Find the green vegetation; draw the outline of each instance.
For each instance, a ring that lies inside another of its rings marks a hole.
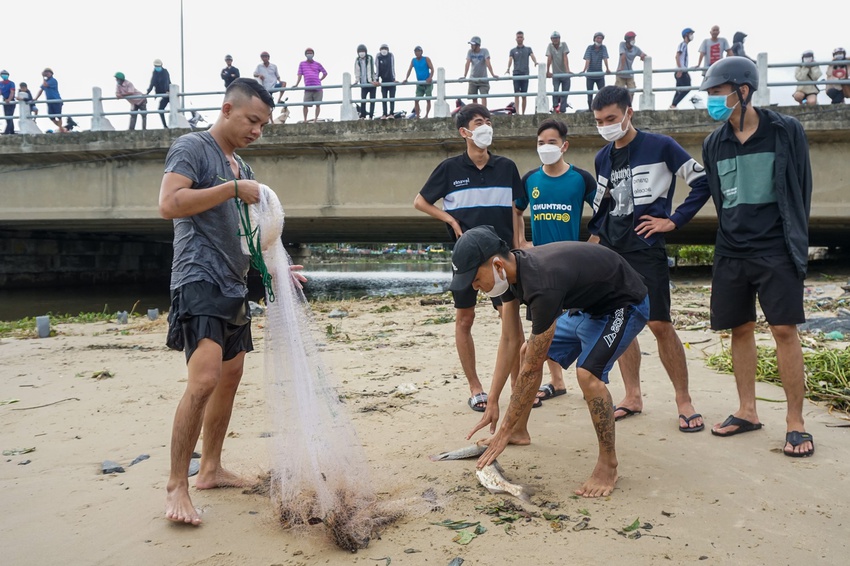
[[[28,317],[15,321],[0,321],[0,338],[5,337],[10,337],[33,338],[37,335],[36,330],[36,322],[35,317]],[[47,313],[50,318],[51,325],[73,323],[89,323],[113,320],[116,314],[107,312],[107,307],[105,304],[103,312],[98,312],[80,313],[76,315]]]
[[[850,412],[850,360],[850,347],[841,350],[825,346],[818,346],[814,351],[804,352],[806,398],[818,402],[824,402],[830,407],[845,412]],[[775,348],[758,346],[757,380],[776,384],[780,384]],[[725,348],[718,354],[708,356],[706,360],[707,366],[723,373],[733,373],[731,354],[728,349]]]
[[[693,266],[699,266],[712,265],[714,256],[714,246],[702,245],[668,245],[667,250],[668,256],[674,258],[676,266],[684,265]]]

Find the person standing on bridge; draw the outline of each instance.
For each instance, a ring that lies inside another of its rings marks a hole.
[[[138,90],[130,81],[126,79],[124,73],[118,71],[114,76],[116,80],[116,97],[120,99],[127,99],[130,105],[131,111],[129,126],[130,131],[134,130],[139,113],[141,113],[141,118],[142,130],[146,130],[146,116],[147,100],[142,92]]]
[[[426,101],[426,111],[424,117],[427,119],[431,109],[431,102],[430,97],[432,96],[433,86],[434,67],[429,57],[423,56],[423,48],[417,45],[414,49],[414,57],[411,61],[409,66],[403,83],[407,83],[412,70],[415,74],[417,83],[415,92],[414,115],[417,119],[421,117],[421,112],[419,98],[428,97]]]
[[[681,32],[682,40],[676,49],[675,62],[676,68],[683,69],[675,72],[676,87],[691,87],[691,79],[688,71],[689,65],[689,60],[688,45],[693,40],[694,32],[692,28],[687,27]],[[686,97],[690,90],[677,90],[673,98],[670,109],[676,109],[681,101]]]
[[[165,517],[174,522],[198,525],[201,519],[189,496],[188,473],[192,453],[203,428],[202,456],[195,486],[198,490],[247,485],[245,480],[221,466],[221,452],[247,353],[253,350],[246,281],[250,258],[241,251],[238,205],[259,202],[260,188],[251,169],[235,152],[260,138],[275,105],[271,95],[255,80],[240,77],[227,88],[219,117],[209,130],[184,134],[173,143],[167,155],[159,196],[159,212],[163,218],[174,220],[174,254],[170,287],[172,295],[167,342],[168,347],[185,351],[188,375],[185,391],[175,413],[171,441],[171,466],[167,487]]]
[[[43,92],[48,101],[47,106],[49,119],[55,124],[59,132],[63,133],[67,131],[62,124],[62,116],[61,116],[63,104],[61,101],[61,96],[58,89],[58,82],[55,78],[52,69],[48,67],[42,72],[43,82],[39,91],[36,95],[34,100],[38,100]],[[49,102],[57,100],[61,102]]]
[[[731,354],[739,398],[739,408],[725,420],[711,428],[714,435],[724,437],[761,429],[756,409],[755,377],[758,354],[755,339],[756,295],[775,341],[779,374],[787,401],[786,430],[783,454],[793,457],[811,456],[815,449],[812,435],[806,431],[802,411],[805,392],[804,363],[797,325],[805,321],[803,298],[808,256],[808,224],[812,192],[812,174],[807,137],[801,123],[793,117],[752,106],[752,96],[759,86],[757,66],[747,57],[726,57],[709,68],[699,89],[708,92],[708,113],[713,119],[723,122],[703,143],[703,158],[708,178],[708,191],[714,202],[718,219],[711,291],[711,327],[715,330],[731,329]]]
[[[553,31],[550,38],[551,42],[547,47],[546,55],[547,57],[547,77],[552,78],[553,86],[553,91],[563,93],[553,95],[553,113],[566,113],[569,106],[567,100],[569,91],[571,87],[571,81],[568,55],[570,51],[566,43],[561,41],[561,34],[557,31]]]
[[[323,98],[323,91],[321,87],[322,81],[326,78],[328,74],[322,64],[314,60],[314,50],[308,47],[305,51],[305,60],[299,64],[297,74],[297,80],[295,84],[296,89],[304,78],[304,103],[303,110],[304,122],[306,122],[310,103],[314,103],[316,107],[313,121],[317,123],[321,108],[321,102]]]
[[[524,44],[524,32],[518,31],[515,36],[516,46],[510,50],[506,73],[507,74],[511,73],[511,67],[513,64],[513,76],[518,78],[513,79],[514,94],[516,94],[514,102],[517,112],[526,113],[529,78],[523,78],[529,76],[529,59],[531,59],[536,68],[538,63],[531,47]],[[520,108],[520,97],[521,99],[521,111]]]
[[[157,58],[153,62],[154,68],[149,86],[145,94],[148,95],[153,90],[160,98],[158,108],[159,112],[159,116],[162,122],[163,128],[168,128],[164,112],[169,103],[169,93],[171,81],[169,71],[163,67],[162,60]]]
[[[2,97],[4,109],[4,114],[7,118],[6,119],[7,124],[5,129],[4,134],[14,134],[14,121],[10,117],[14,115],[15,108],[16,104],[15,83],[9,80],[10,74],[6,69],[0,72],[0,97]]]
[[[236,79],[240,77],[240,73],[239,69],[232,65],[233,60],[232,56],[228,53],[224,58],[226,66],[222,69],[221,73],[221,77],[224,82],[225,89]]]
[[[524,191],[516,163],[505,157],[492,155],[488,149],[493,137],[489,110],[481,104],[468,104],[461,107],[455,117],[458,134],[465,140],[466,150],[463,154],[448,158],[438,165],[415,198],[414,208],[446,223],[450,239],[455,241],[470,228],[482,225],[491,225],[505,242],[514,242],[514,201],[522,197]],[[452,289],[456,315],[455,326],[455,341],[460,361],[470,389],[469,407],[476,412],[485,412],[488,397],[477,374],[475,350],[472,331],[478,292],[469,285],[466,289]],[[492,297],[493,306],[501,313],[501,301],[496,297]],[[511,353],[513,361],[518,364],[519,347],[517,343],[517,351]],[[443,199],[443,209],[438,208],[433,204]]]
[[[703,417],[695,411],[688,387],[688,369],[684,348],[671,321],[670,308],[670,283],[664,232],[679,228],[689,222],[705,203],[708,183],[703,167],[669,136],[637,130],[632,123],[634,115],[628,90],[622,87],[606,86],[599,91],[593,101],[592,108],[600,135],[610,143],[598,152],[595,159],[597,189],[593,203],[594,213],[588,225],[593,240],[616,251],[643,277],[649,292],[650,315],[648,325],[656,339],[660,358],[675,391],[679,430],[683,432],[697,432],[704,429]],[[640,386],[641,351],[636,338],[618,361],[625,388],[624,398],[615,408],[615,419],[620,420],[642,412],[643,402]],[[672,204],[677,177],[689,184],[692,190],[681,205],[673,213]]]

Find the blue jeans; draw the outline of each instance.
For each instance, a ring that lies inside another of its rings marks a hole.
[[[568,92],[570,89],[571,81],[570,77],[553,77],[553,91],[557,91]],[[553,112],[560,111],[561,113],[565,113],[567,109],[567,94],[562,95],[553,95]],[[560,110],[558,109],[560,104]]]

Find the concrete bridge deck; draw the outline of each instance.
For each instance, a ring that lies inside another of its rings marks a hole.
[[[449,119],[282,124],[269,126],[262,139],[239,153],[253,166],[258,179],[276,190],[287,212],[284,239],[289,243],[342,242],[436,242],[448,240],[444,225],[412,209],[413,198],[438,162],[463,150],[463,145]],[[173,140],[185,131],[154,130],[130,132],[85,132],[60,135],[4,136],[0,139],[0,231],[107,234],[162,242],[171,240],[171,223],[158,217],[157,198],[165,155]],[[846,245],[850,240],[850,106],[778,107],[777,111],[796,116],[803,123],[810,141],[815,187],[811,217],[811,245]],[[700,161],[702,139],[717,126],[702,110],[636,111],[634,121],[638,128],[671,135]],[[549,115],[494,116],[495,139],[492,150],[516,160],[521,173],[539,165],[534,141],[538,124]],[[590,112],[558,116],[570,125],[568,161],[593,172],[593,156],[604,143],[598,135]],[[668,238],[674,243],[713,243],[714,210],[710,202],[687,227]],[[681,202],[688,188],[679,182],[676,201]]]

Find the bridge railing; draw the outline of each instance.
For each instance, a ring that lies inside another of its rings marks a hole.
[[[343,73],[341,84],[322,84],[322,90],[338,95],[338,99],[304,102],[290,101],[291,95],[297,91],[306,91],[307,87],[271,89],[271,94],[277,99],[279,114],[297,107],[321,106],[339,107],[340,120],[357,120],[359,115],[357,107],[362,104],[379,106],[382,102],[406,103],[433,102],[433,117],[442,118],[452,115],[450,100],[477,98],[489,101],[519,97],[534,98],[534,112],[547,114],[553,111],[551,104],[553,97],[594,95],[596,90],[570,88],[566,91],[549,90],[553,82],[546,75],[546,65],[540,63],[535,75],[512,75],[493,78],[472,78],[447,79],[445,68],[437,68],[432,82],[435,92],[430,96],[405,96],[383,97],[377,96],[379,86],[414,86],[426,83],[422,81],[383,83],[376,87],[376,98],[363,98],[354,95],[356,90],[366,86],[352,82],[350,73]],[[219,112],[223,91],[195,92],[180,92],[179,85],[171,84],[168,94],[144,95],[145,99],[158,100],[168,97],[167,109],[104,111],[104,103],[127,99],[104,96],[101,87],[93,87],[91,99],[81,98],[44,101],[18,101],[19,131],[26,134],[42,133],[35,118],[89,118],[93,132],[115,130],[110,118],[118,116],[144,115],[148,117],[162,114],[169,128],[198,128],[198,121],[205,121],[202,112]],[[638,96],[636,106],[638,110],[656,110],[656,94],[699,90],[699,78],[690,87],[656,86],[656,79],[669,77],[678,72],[685,71],[701,76],[707,68],[654,68],[652,58],[646,56],[642,69],[609,73],[585,72],[553,75],[557,78],[571,78],[571,88],[582,79],[626,75],[642,78],[642,86],[629,90]],[[850,85],[850,80],[792,81],[783,80],[769,81],[769,70],[777,71],[802,65],[815,66],[828,66],[835,61],[827,61],[804,64],[800,62],[769,64],[767,53],[760,53],[757,58],[760,88],[754,93],[754,104],[758,106],[770,105],[770,88],[807,85],[826,86]],[[467,94],[468,82],[480,82],[497,83],[515,80],[529,80],[529,87],[536,83],[536,89],[525,93],[505,92],[471,95]],[[33,104],[36,108],[49,103],[63,103],[74,109],[60,114],[38,113],[37,117],[29,110]]]

